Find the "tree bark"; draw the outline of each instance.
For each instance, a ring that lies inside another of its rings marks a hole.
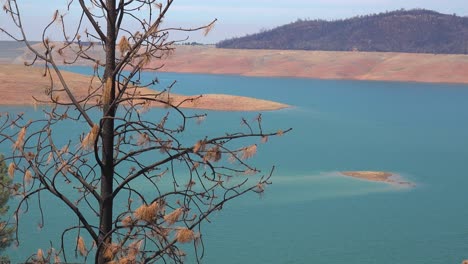
[[[116,110],[116,106],[112,105],[115,98],[115,77],[114,72],[116,65],[115,61],[116,55],[116,27],[115,29],[117,15],[116,10],[116,0],[106,0],[107,15],[107,34],[105,44],[106,60],[104,76],[103,93],[103,117],[101,123],[102,155],[101,180],[101,194],[102,200],[100,206],[100,226],[99,242],[106,244],[111,243],[113,237],[108,233],[112,231],[113,214],[113,201],[112,197],[114,172],[114,119]],[[98,252],[98,263],[103,264],[112,260],[106,259],[103,255],[106,246],[101,246]]]

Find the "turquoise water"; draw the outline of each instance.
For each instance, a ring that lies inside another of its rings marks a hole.
[[[213,223],[203,225],[206,255],[202,263],[459,263],[468,256],[468,178],[467,172],[468,161],[468,86],[461,85],[319,80],[157,73],[162,85],[178,80],[173,92],[186,94],[223,93],[250,96],[278,101],[292,105],[289,109],[263,113],[264,126],[273,130],[294,127],[293,131],[283,137],[270,139],[269,144],[261,145],[254,164],[267,170],[273,165],[278,166],[271,185],[264,196],[248,195],[229,204],[212,218]],[[50,215],[43,230],[37,227],[37,216],[33,212],[26,216],[21,231],[22,241],[19,248],[9,250],[13,260],[18,261],[25,255],[35,252],[39,245],[45,249],[60,233],[60,228],[69,215],[65,209],[53,203],[49,197],[45,197]],[[239,128],[241,117],[252,118],[258,113],[220,112],[208,112],[208,117],[201,127],[197,127],[187,137],[199,138],[209,133],[221,133]],[[379,183],[373,183],[341,177],[337,172],[345,170],[378,170],[395,172],[417,185],[413,189]],[[15,108],[1,107],[0,111],[25,111],[30,115],[42,115],[29,108]],[[74,67],[74,71],[85,73],[90,69]],[[162,110],[154,110],[151,114],[158,116]]]

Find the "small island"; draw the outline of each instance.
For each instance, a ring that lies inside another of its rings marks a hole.
[[[397,177],[395,176],[398,176],[394,174],[389,172],[377,171],[343,171],[345,172],[340,172],[342,175],[360,179],[370,181],[379,182],[383,182],[392,184],[403,185],[411,187],[415,187],[415,184],[407,181],[403,181]]]

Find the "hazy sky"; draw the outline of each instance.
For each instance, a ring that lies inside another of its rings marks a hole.
[[[176,0],[164,23],[169,26],[184,26],[188,27],[197,26],[218,17],[217,25],[208,37],[204,37],[200,34],[192,34],[190,41],[198,41],[206,43],[213,43],[223,39],[253,33],[263,29],[267,29],[303,18],[316,19],[314,18],[328,19],[345,18],[364,14],[375,13],[400,9],[424,8],[450,14],[455,13],[462,16],[468,16],[468,0],[282,0]],[[55,9],[63,9],[67,0],[18,0],[23,13],[25,26],[32,38],[39,39],[40,35],[40,29],[52,16]],[[3,11],[0,15],[0,26],[11,28],[8,18]],[[68,16],[69,20],[76,19],[73,10]],[[177,37],[183,37],[188,34],[184,34]],[[3,4],[6,0],[0,0]],[[0,36],[2,40],[6,36]]]

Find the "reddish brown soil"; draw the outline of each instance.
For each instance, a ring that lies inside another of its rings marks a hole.
[[[175,53],[163,61],[154,61],[152,66],[159,66],[165,64],[161,71],[176,72],[223,74],[230,74],[250,76],[264,76],[295,77],[325,79],[377,80],[388,81],[402,81],[456,83],[468,83],[468,55],[446,55],[424,54],[394,53],[362,52],[341,52],[307,51],[254,50],[219,49],[203,46],[177,46]]]
[[[41,101],[51,101],[45,92],[50,86],[50,78],[44,77],[41,69],[16,65],[0,65],[0,105],[30,105],[34,104],[33,97]],[[280,103],[252,98],[246,97],[217,94],[207,94],[196,100],[183,102],[180,106],[184,108],[194,108],[212,110],[241,111],[253,111],[274,110],[284,108],[289,106]],[[63,71],[63,76],[66,81],[78,100],[84,98],[88,93],[88,89],[91,83],[91,78],[86,76],[69,72]],[[170,99],[172,103],[176,105],[187,99],[192,97],[174,94],[170,94]],[[60,102],[70,102],[67,96],[64,92],[58,93]],[[156,94],[156,92],[148,89],[140,89],[141,94]],[[99,87],[99,83],[93,81],[93,87]],[[60,88],[59,82],[55,81],[55,85]],[[163,106],[161,105],[152,105],[155,106]]]
[[[218,49],[210,46],[176,46],[175,52],[164,59],[152,61],[150,66],[155,67],[165,66],[160,71],[195,73],[226,74],[253,76],[300,77],[306,78],[394,81],[400,81],[458,83],[468,84],[468,55],[447,55],[367,52],[339,52],[305,51],[253,50]],[[21,105],[33,104],[32,96],[42,100],[48,99],[44,92],[49,84],[47,78],[41,78],[41,70],[22,66],[2,65],[0,69],[0,104]],[[271,110],[287,107],[283,104],[251,98],[222,95],[205,95],[197,101],[184,103],[182,107],[222,110],[250,111]],[[64,76],[80,99],[85,96],[90,83],[89,78],[81,75],[65,72]],[[13,58],[0,58],[0,63],[22,63],[26,60],[31,60],[31,54],[26,53],[21,56]],[[172,95],[171,99],[176,103],[189,98],[179,95]],[[97,57],[101,56],[99,47],[95,47],[91,55]],[[77,65],[89,65],[86,61],[78,60]],[[67,95],[61,95],[62,99]]]
[[[159,67],[164,66],[160,71],[190,73],[228,74],[250,76],[261,76],[294,77],[324,79],[373,80],[384,81],[403,81],[443,83],[468,83],[468,55],[445,55],[401,53],[357,52],[298,51],[272,50],[254,50],[220,49],[210,46],[186,46],[180,45],[175,47],[175,51],[165,59],[152,61],[150,67]],[[26,53],[21,56],[10,59],[16,63],[22,63],[33,58],[30,53]],[[104,59],[100,47],[94,47],[89,52],[94,57]],[[76,65],[88,65],[88,61],[78,60]],[[68,50],[64,57],[72,57]],[[36,44],[35,47],[39,49],[41,44]]]

